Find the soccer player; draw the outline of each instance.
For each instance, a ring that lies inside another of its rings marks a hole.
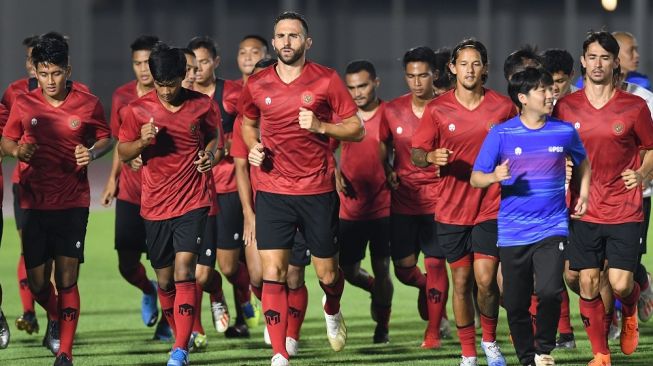
[[[111,149],[110,131],[104,119],[103,109],[97,97],[67,86],[67,81],[71,71],[68,58],[68,46],[65,41],[50,37],[42,37],[34,47],[31,55],[40,88],[17,97],[12,107],[8,121],[3,132],[2,151],[20,160],[20,203],[24,210],[23,225],[23,238],[25,261],[29,286],[37,302],[46,309],[54,325],[47,330],[49,334],[60,332],[60,345],[54,365],[72,365],[72,346],[80,311],[80,297],[77,286],[79,266],[83,261],[83,253],[90,200],[90,193],[87,176],[87,165]],[[58,297],[50,281],[53,261]],[[85,145],[94,142],[90,148]]]
[[[417,307],[421,318],[429,321],[421,347],[432,349],[440,347],[439,326],[448,293],[448,282],[442,253],[437,244],[433,214],[437,197],[433,189],[437,179],[435,168],[419,168],[410,163],[410,141],[428,102],[435,98],[434,81],[438,76],[435,54],[429,47],[416,47],[405,52],[403,59],[404,77],[410,92],[385,104],[379,134],[381,157],[386,173],[387,183],[391,189],[391,253],[395,274],[399,281],[408,286],[416,287],[419,291]],[[425,253],[426,276],[417,265],[417,261],[420,251]],[[392,166],[389,159],[393,155],[394,159]],[[426,293],[432,294],[429,298]]]
[[[261,59],[270,59],[268,42],[262,37],[258,35],[251,34],[243,37],[239,44],[237,59],[238,68],[242,75],[243,84],[247,81],[248,77],[253,74],[256,65]]]
[[[0,349],[4,349],[7,348],[10,340],[10,330],[5,316],[1,309],[2,301],[2,288],[0,285]],[[4,129],[7,120],[9,112],[4,105],[0,102],[0,129]],[[3,185],[1,181],[0,182],[0,199],[2,198],[3,192]],[[3,220],[4,219],[0,218],[0,240],[1,236],[3,224]],[[2,174],[0,169],[0,181],[2,179]]]
[[[633,279],[633,273],[639,264],[641,225],[643,220],[641,183],[653,168],[653,160],[650,150],[653,146],[653,123],[650,112],[644,100],[615,88],[615,73],[619,73],[619,43],[609,32],[590,32],[584,41],[581,63],[586,82],[583,89],[564,98],[557,103],[553,115],[560,119],[573,122],[587,151],[591,164],[592,174],[588,211],[581,219],[570,221],[570,245],[568,255],[571,269],[580,271],[580,306],[581,316],[591,344],[594,357],[589,366],[610,365],[610,352],[607,342],[607,330],[604,300],[611,305],[612,299],[603,299],[599,292],[600,274],[607,259],[607,277],[614,296],[622,302],[622,329],[620,343],[622,352],[628,355],[634,352],[638,343],[637,301],[640,293],[640,287]],[[639,149],[648,150],[642,160],[639,154]],[[572,198],[578,195],[578,190],[571,186]]]
[[[528,67],[542,67],[542,58],[537,53],[537,47],[530,45],[526,45],[511,53],[504,62],[503,70],[505,79],[510,80],[511,76],[517,72],[521,71]]]
[[[120,130],[119,156],[122,161],[129,161],[140,155],[143,161],[142,176],[141,214],[145,222],[149,258],[157,275],[159,299],[165,315],[175,331],[175,343],[167,366],[188,365],[187,347],[191,334],[195,312],[199,310],[196,305],[195,264],[202,244],[208,212],[212,204],[210,169],[222,156],[222,142],[219,110],[213,101],[200,93],[182,88],[181,83],[186,73],[186,61],[182,50],[159,43],[151,52],[148,63],[153,77],[156,93],[149,93],[128,105],[122,114],[123,120]]]
[[[186,74],[184,79],[182,82],[182,87],[192,90],[194,85],[195,80],[195,76],[198,70],[198,66],[196,57],[193,51],[186,48],[183,49],[186,59]]]
[[[199,65],[194,85],[195,89],[213,98],[217,103],[220,109],[225,142],[227,149],[227,155],[213,170],[213,174],[218,203],[220,210],[217,216],[217,260],[221,271],[235,288],[238,314],[235,325],[228,330],[227,336],[234,337],[248,337],[249,333],[246,321],[250,321],[252,326],[256,324],[256,318],[254,309],[250,302],[249,277],[247,267],[240,259],[242,244],[242,226],[243,222],[242,211],[236,185],[233,160],[228,154],[234,121],[238,113],[237,104],[242,87],[240,83],[215,77],[215,71],[221,62],[216,41],[206,36],[192,38],[187,47],[195,53]],[[214,298],[211,305],[214,322],[218,331],[225,332],[220,324],[225,322],[229,325],[229,315],[226,302]],[[213,272],[215,277],[216,272],[212,267],[204,269]]]
[[[412,141],[412,160],[415,165],[425,167],[432,165],[438,166],[440,179],[437,185],[438,198],[435,209],[435,219],[437,223],[437,238],[451,268],[454,287],[453,308],[462,349],[461,366],[477,365],[474,322],[474,311],[472,303],[472,287],[475,278],[478,288],[478,303],[481,315],[481,324],[483,332],[481,345],[491,366],[505,365],[505,360],[496,342],[496,329],[498,317],[499,293],[497,282],[498,255],[496,218],[498,212],[500,193],[496,185],[483,190],[473,188],[469,183],[473,162],[487,133],[494,126],[517,114],[510,99],[482,86],[487,79],[488,61],[486,48],[482,43],[473,39],[468,39],[459,43],[452,51],[450,70],[457,80],[455,89],[440,96],[428,105]]]
[[[263,270],[263,308],[273,348],[272,366],[287,365],[289,356],[285,346],[288,307],[286,281],[287,264],[298,226],[305,235],[320,284],[325,294],[323,305],[329,343],[334,351],[342,351],[346,341],[346,329],[340,306],[344,285],[344,275],[338,267],[337,219],[338,209],[338,197],[335,188],[333,165],[329,160],[331,153],[329,138],[359,142],[364,137],[364,127],[356,114],[357,108],[342,81],[334,70],[306,60],[306,52],[312,45],[305,19],[299,13],[285,12],[278,16],[274,23],[273,45],[278,54],[278,63],[249,78],[240,100],[243,116],[243,137],[250,151],[248,158],[251,165],[259,167],[256,206],[256,237]],[[333,113],[341,119],[341,124],[330,123]]]
[[[486,138],[476,159],[470,181],[475,188],[486,188],[496,183],[501,184],[502,192],[498,220],[498,244],[504,278],[504,302],[515,350],[522,365],[555,365],[550,353],[556,346],[556,321],[560,312],[560,294],[564,287],[562,273],[564,264],[563,249],[568,233],[568,211],[565,197],[566,159],[569,155],[579,169],[580,181],[580,194],[572,204],[574,208],[572,217],[579,218],[586,212],[589,191],[590,169],[580,138],[571,124],[550,118],[554,103],[553,78],[548,72],[540,68],[528,68],[512,75],[508,88],[510,97],[520,111],[520,115],[493,128]],[[538,298],[537,329],[534,336],[529,310],[530,294],[534,291]]]
[[[438,96],[452,89],[455,85],[450,76],[448,70],[448,66],[451,56],[451,49],[444,47],[435,51],[435,62],[437,73],[437,77],[435,77],[433,83],[436,96]]]
[[[142,253],[147,253],[145,228],[143,219],[140,214],[141,190],[141,175],[142,159],[138,157],[126,163],[121,162],[115,148],[113,158],[112,168],[101,196],[101,204],[106,207],[110,206],[114,199],[116,199],[115,246],[118,256],[118,265],[120,273],[126,281],[137,288],[142,292],[141,309],[142,320],[147,327],[155,326],[158,318],[157,293],[156,283],[147,278],[146,270],[140,260]],[[135,100],[154,90],[154,81],[149,69],[148,59],[152,49],[159,40],[156,36],[144,35],[139,37],[130,45],[132,66],[135,79],[117,88],[112,96],[111,117],[110,124],[113,135],[117,140],[122,122],[120,113],[125,106]],[[165,317],[161,317],[161,321],[155,330],[154,339],[166,340],[171,338],[171,333]]]
[[[339,261],[347,281],[371,294],[372,316],[376,323],[373,339],[373,343],[387,343],[393,291],[393,287],[389,272],[390,256],[390,190],[386,182],[384,168],[379,155],[379,138],[383,109],[381,100],[375,95],[380,82],[372,63],[365,60],[351,61],[347,66],[345,74],[345,83],[358,109],[359,116],[365,125],[366,133],[364,139],[360,143],[344,142],[340,143],[341,149],[339,166],[336,176],[336,185],[340,198],[339,242],[341,247]],[[374,277],[361,267],[361,261],[364,259],[368,241]]]
[[[554,100],[557,101],[565,96],[578,90],[578,88],[572,84],[574,73],[574,59],[568,51],[561,49],[547,49],[540,55],[543,67],[552,75],[554,84],[553,85]]]
[[[623,31],[617,31],[612,33],[619,44],[620,50],[618,57],[620,61],[620,68],[625,75],[625,81],[634,84],[641,86],[650,91],[651,89],[651,83],[647,75],[637,72],[639,65],[639,46],[637,40],[633,34]]]

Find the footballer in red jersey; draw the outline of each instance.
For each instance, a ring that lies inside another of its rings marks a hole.
[[[577,130],[586,149],[591,163],[592,174],[587,214],[576,220],[571,220],[568,254],[570,269],[580,271],[580,312],[594,353],[593,365],[610,365],[610,349],[607,343],[606,310],[612,307],[612,295],[622,302],[622,322],[620,343],[622,352],[627,355],[634,352],[638,343],[637,301],[640,293],[639,285],[633,281],[633,273],[638,266],[641,241],[641,225],[643,220],[641,184],[653,167],[653,123],[650,112],[644,100],[614,87],[614,75],[619,72],[619,43],[609,32],[590,32],[584,41],[581,63],[585,78],[584,88],[561,99],[556,105],[553,114],[557,118],[572,122]],[[599,291],[601,272],[604,268],[607,260],[607,275],[612,291]],[[570,188],[572,200],[580,194],[573,183]],[[642,160],[639,150],[647,150]]]
[[[393,287],[389,272],[390,254],[390,190],[386,182],[384,166],[380,157],[379,141],[380,129],[383,112],[383,104],[377,96],[376,91],[380,82],[373,64],[365,59],[348,63],[345,74],[345,82],[354,101],[358,107],[358,114],[365,126],[366,134],[361,142],[341,142],[340,159],[336,173],[336,185],[340,198],[339,228],[340,254],[340,264],[347,281],[371,294],[373,318],[377,324],[373,336],[373,343],[385,343],[389,342],[388,331],[393,291]],[[374,276],[361,267],[361,261],[364,259],[368,241]]]
[[[2,303],[2,288],[0,285],[0,350],[8,347],[10,339],[10,330],[5,316],[1,309]],[[4,129],[8,116],[8,111],[6,107],[0,102],[0,134],[2,129]],[[3,187],[0,182],[0,200],[1,200],[3,191]],[[0,219],[0,233],[3,226],[3,221],[4,220]],[[0,173],[0,179],[2,176],[0,171]]]
[[[123,122],[120,129],[118,150],[121,160],[128,161],[140,155],[143,161],[142,176],[141,213],[145,222],[149,258],[156,273],[159,286],[159,298],[165,315],[175,331],[176,340],[168,364],[184,364],[188,362],[188,345],[197,308],[197,300],[194,265],[203,241],[211,238],[204,238],[207,216],[214,200],[210,170],[221,157],[223,147],[219,112],[215,103],[209,98],[197,92],[182,88],[181,84],[186,72],[186,61],[182,50],[159,43],[152,51],[148,62],[155,84],[155,91],[149,93],[128,105],[122,114]]]
[[[498,257],[496,220],[499,206],[500,192],[498,184],[482,190],[471,187],[469,182],[473,163],[488,132],[494,124],[502,122],[516,115],[516,109],[509,98],[483,87],[487,74],[488,61],[485,46],[476,40],[468,39],[458,44],[452,52],[450,71],[456,78],[456,88],[442,95],[428,105],[419,127],[412,140],[412,160],[418,166],[438,165],[440,180],[437,185],[438,199],[435,209],[438,240],[452,271],[452,280],[455,285],[453,306],[463,355],[461,365],[476,365],[476,352],[472,290],[475,278],[478,288],[478,299],[483,335],[481,344],[489,364],[505,365],[505,360],[496,343],[496,329],[498,317],[499,293],[497,282]]]
[[[90,200],[90,192],[87,175],[88,164],[111,149],[110,131],[104,119],[103,109],[97,97],[67,86],[66,82],[71,70],[68,61],[68,47],[64,40],[51,37],[41,37],[34,47],[31,57],[40,87],[16,98],[3,133],[2,150],[20,160],[20,205],[24,209],[23,224],[23,240],[28,282],[36,301],[46,309],[50,320],[48,335],[60,335],[60,342],[46,342],[57,355],[56,365],[72,365],[72,346],[80,311],[80,298],[77,286],[79,264],[83,262],[83,253]],[[50,281],[53,261],[58,297]],[[94,146],[86,147],[90,142],[94,142]]]
[[[304,234],[325,296],[323,300],[328,340],[335,351],[343,350],[346,339],[346,330],[340,307],[340,301],[344,286],[344,276],[338,266],[337,218],[338,212],[338,197],[335,191],[334,170],[329,139],[360,141],[364,134],[364,128],[356,115],[357,109],[343,82],[333,70],[306,60],[306,52],[312,44],[305,19],[300,14],[285,11],[274,22],[273,45],[278,54],[278,63],[249,78],[240,100],[243,116],[243,137],[250,150],[248,158],[250,164],[259,167],[257,175],[256,220],[256,237],[263,268],[263,309],[273,348],[272,365],[288,365],[289,356],[286,347],[286,326],[288,322],[288,308],[286,282],[287,265],[297,228]],[[330,122],[334,113],[343,121],[337,124]]]

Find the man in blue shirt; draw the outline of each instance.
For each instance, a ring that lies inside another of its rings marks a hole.
[[[470,182],[476,188],[485,188],[495,183],[501,183],[502,195],[498,218],[498,245],[504,280],[504,304],[507,311],[509,325],[517,354],[522,364],[539,366],[554,365],[554,360],[549,354],[555,347],[556,328],[560,314],[561,294],[563,287],[563,251],[568,233],[568,210],[565,198],[565,157],[570,157],[578,171],[577,175],[580,179],[580,198],[572,204],[572,218],[579,218],[586,212],[590,177],[590,167],[585,150],[573,125],[550,117],[553,107],[553,80],[549,73],[542,69],[528,68],[513,75],[509,82],[509,95],[520,110],[520,115],[494,127],[487,136],[476,160]],[[538,296],[537,327],[534,335],[529,310],[532,291]]]

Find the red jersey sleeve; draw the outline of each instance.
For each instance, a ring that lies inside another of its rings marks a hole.
[[[645,104],[640,110],[639,115],[637,119],[634,124],[634,130],[639,143],[640,148],[648,150],[653,148],[653,120],[650,111]]]
[[[120,116],[122,120],[122,123],[119,130],[119,142],[130,142],[135,141],[140,138],[141,123],[137,121],[132,109],[130,105],[121,110]]]
[[[99,100],[98,100],[93,111],[91,118],[88,122],[91,127],[91,138],[95,139],[95,141],[102,139],[111,138],[111,131],[105,120],[104,110]]]
[[[419,125],[412,138],[412,148],[418,148],[428,152],[433,151],[437,147],[439,132],[435,121],[433,117],[431,108],[427,105]]]
[[[18,142],[23,135],[24,131],[22,123],[22,117],[23,111],[19,104],[16,104],[10,111],[5,127],[2,133],[3,138],[6,138]]]
[[[258,119],[260,115],[260,111],[258,107],[254,103],[252,98],[250,89],[251,87],[251,83],[247,83],[244,88],[239,101],[240,109],[245,117],[252,120]]]
[[[342,120],[354,116],[357,112],[357,107],[352,98],[344,83],[335,71],[332,74],[328,89],[328,96],[329,102],[334,114],[338,116]]]

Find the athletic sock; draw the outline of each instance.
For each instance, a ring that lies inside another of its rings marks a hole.
[[[168,291],[164,290],[157,286],[157,289],[159,300],[163,315],[164,315],[173,333],[176,334],[176,326],[174,316],[174,305],[176,294],[176,290],[174,286]]]
[[[202,325],[201,316],[201,310],[202,300],[204,293],[202,287],[198,284],[196,284],[196,307],[197,311],[194,312],[193,317],[193,321],[192,332],[197,332],[200,334],[206,334],[204,329]]]
[[[49,320],[54,321],[59,321],[58,301],[58,297],[55,291],[54,287],[51,282],[48,282],[48,286],[44,290],[37,294],[33,294],[36,301],[42,308],[46,310]]]
[[[286,284],[277,282],[267,281],[263,281],[262,292],[262,308],[273,351],[273,354],[280,354],[287,359],[289,359],[285,344],[286,340],[286,333],[288,322],[288,294]]]
[[[340,300],[342,296],[344,288],[344,273],[339,268],[337,274],[338,276],[334,284],[329,286],[325,284],[320,281],[320,285],[326,295],[326,301],[324,305],[324,311],[329,315],[333,315],[337,314],[340,310]]]
[[[187,350],[188,346],[188,342],[191,334],[195,317],[194,314],[199,310],[196,305],[197,300],[196,289],[197,289],[195,280],[188,281],[183,281],[175,282],[176,293],[174,303],[174,320],[176,328],[176,336],[173,348],[179,348]]]
[[[60,336],[60,345],[59,354],[65,353],[72,358],[72,350],[73,342],[80,314],[80,297],[77,284],[63,289],[58,289],[58,299],[60,312],[59,314]]]
[[[19,287],[19,294],[21,301],[23,309],[23,314],[28,312],[35,313],[34,304],[34,298],[29,288],[27,277],[26,269],[24,260],[24,256],[21,254],[19,258],[17,269],[17,275]]]
[[[560,319],[558,325],[558,332],[568,334],[573,333],[573,328],[571,324],[570,315],[570,310],[569,297],[568,290],[565,288],[561,293],[562,302],[561,303],[561,308]]]
[[[286,336],[299,341],[301,327],[303,323],[305,316],[308,303],[308,292],[304,283],[301,287],[294,289],[288,289],[287,303],[288,305],[288,313],[287,332]]]
[[[581,297],[579,303],[581,317],[591,345],[593,354],[601,353],[604,354],[610,354],[607,342],[607,331],[605,325],[605,308],[600,295],[590,300],[588,300]]]
[[[247,268],[245,264],[240,261],[236,270],[233,275],[227,277],[228,280],[235,288],[236,299],[239,305],[243,304],[249,301],[251,297],[251,293],[249,289],[250,280],[249,275]]]
[[[261,301],[262,297],[262,287],[258,287],[251,284],[250,283],[250,288],[252,292],[259,301]]]
[[[426,280],[426,295],[428,314],[428,328],[432,330],[434,335],[439,339],[439,328],[445,309],[449,288],[449,284],[446,267],[446,263],[444,259],[432,257],[426,257],[424,261],[427,273]]]
[[[213,269],[213,275],[210,283],[204,291],[209,293],[211,302],[224,302],[224,295],[222,287],[222,277],[219,272]]]
[[[640,287],[638,283],[634,282],[632,290],[628,296],[622,297],[615,293],[614,296],[621,301],[622,305],[622,315],[625,317],[630,317],[636,314],[637,308],[637,303],[640,296]]]
[[[498,318],[494,318],[488,317],[480,313],[481,324],[482,330],[482,342],[492,342],[496,341],[496,331],[498,320]]]
[[[416,287],[419,289],[424,289],[426,285],[426,277],[421,271],[418,266],[406,267],[394,266],[395,274],[398,280],[402,283],[409,286]]]
[[[120,271],[121,274],[126,281],[136,287],[140,289],[143,293],[148,294],[153,294],[156,290],[152,285],[150,281],[147,277],[146,271],[143,265],[139,262],[133,271],[129,271],[129,274],[124,271]]]
[[[461,327],[457,327],[457,331],[459,338],[461,346],[462,352],[462,356],[469,357],[475,357],[477,356],[475,340],[476,338],[474,322],[469,325]]]

